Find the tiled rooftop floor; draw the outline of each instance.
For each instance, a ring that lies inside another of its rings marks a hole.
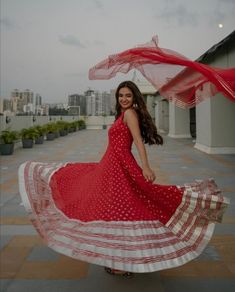
[[[227,211],[222,224],[217,225],[214,235],[210,243],[201,256],[195,260],[183,266],[176,268],[149,274],[139,274],[130,280],[107,275],[101,267],[81,262],[58,254],[45,246],[30,223],[21,202],[18,190],[17,171],[20,164],[26,160],[45,161],[79,161],[84,162],[99,161],[106,148],[107,140],[107,130],[86,130],[70,134],[65,137],[61,137],[53,141],[47,141],[42,145],[36,145],[31,149],[18,148],[12,156],[1,156],[1,198],[0,202],[1,220],[1,278],[0,291],[9,292],[39,292],[55,291],[59,292],[72,291],[100,291],[104,292],[109,291],[130,291],[152,291],[179,292],[198,291],[202,292],[235,291],[235,230],[234,226],[235,220],[235,155],[208,155],[193,148],[193,143],[191,139],[171,139],[165,136],[165,143],[163,147],[147,146],[147,150],[152,167],[156,172],[158,182],[164,184],[175,184],[179,185],[197,179],[213,177],[226,196],[231,199],[231,203]],[[137,150],[133,149],[135,155]]]

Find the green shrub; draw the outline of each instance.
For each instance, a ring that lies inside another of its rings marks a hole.
[[[77,126],[78,124],[79,129],[85,129],[85,125],[86,127],[85,121],[80,119],[80,120],[77,121]]]
[[[55,123],[50,123],[46,124],[46,132],[49,133],[55,133],[59,130],[57,124]]]
[[[34,127],[37,137],[39,137],[43,136],[47,133],[47,129],[46,125],[42,126],[38,125]]]
[[[36,138],[38,134],[37,133],[37,132],[34,127],[29,127],[31,128],[25,128],[21,130],[20,135],[22,139],[32,139],[32,140]]]
[[[70,123],[65,121],[57,121],[56,123],[58,128],[60,129],[58,130],[68,130],[69,126]]]
[[[11,144],[19,138],[19,133],[16,131],[5,130],[1,132],[0,138],[1,144]]]

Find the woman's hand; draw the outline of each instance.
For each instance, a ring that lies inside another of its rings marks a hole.
[[[147,167],[144,167],[143,170],[143,175],[147,181],[152,182],[154,181],[156,177],[154,172],[151,168]]]

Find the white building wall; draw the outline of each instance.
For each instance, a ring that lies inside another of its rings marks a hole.
[[[174,102],[170,102],[169,105],[169,132],[168,136],[174,138],[189,138],[191,137],[190,130],[190,120],[189,109],[183,109],[175,106]]]
[[[147,94],[146,100],[146,104],[148,111],[152,118],[155,118],[154,105],[154,96],[149,94],[148,96]]]
[[[169,101],[167,100],[162,100],[161,103],[162,120],[162,130],[167,133],[169,132]]]
[[[162,133],[168,133],[169,131],[169,102],[161,97],[162,96],[158,95],[155,98],[154,105],[155,103],[155,123],[158,130]]]
[[[160,105],[159,107],[160,101],[159,96],[155,97],[155,102],[154,100],[155,108],[154,106],[155,114],[155,124],[158,130],[159,128],[159,131],[161,127],[160,123],[161,111]]]
[[[214,154],[230,154],[235,153],[235,103],[221,94],[217,94],[217,95],[200,103],[196,108],[196,115],[197,135],[195,147],[196,148],[207,153]],[[218,67],[226,68],[231,67],[235,67],[235,48],[231,48],[222,54],[218,55],[214,59],[210,64],[211,66]]]

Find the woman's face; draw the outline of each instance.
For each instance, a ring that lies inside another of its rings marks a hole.
[[[119,90],[118,99],[118,101],[120,105],[122,110],[125,110],[131,107],[132,107],[133,103],[133,94],[131,90],[127,87],[124,87]]]

